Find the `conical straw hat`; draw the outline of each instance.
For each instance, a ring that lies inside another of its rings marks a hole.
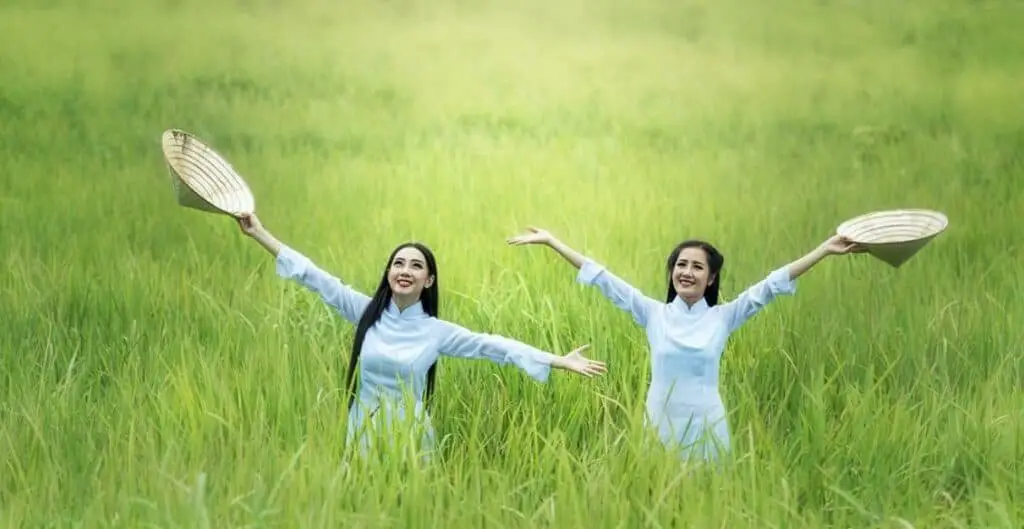
[[[900,266],[912,257],[948,226],[948,218],[940,212],[922,209],[901,209],[869,213],[848,220],[839,225],[837,233],[865,247],[868,253],[896,268]]]
[[[225,159],[194,136],[178,129],[169,129],[162,134],[162,147],[179,205],[206,212],[231,215],[236,217],[255,212],[254,198],[248,185]]]

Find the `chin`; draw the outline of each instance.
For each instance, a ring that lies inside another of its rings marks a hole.
[[[702,297],[702,294],[696,291],[688,290],[677,290],[676,293],[678,297],[683,298],[697,298]]]

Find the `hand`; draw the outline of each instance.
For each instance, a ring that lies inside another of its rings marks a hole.
[[[514,246],[530,244],[550,244],[554,241],[554,237],[550,233],[545,230],[530,226],[528,229],[529,233],[508,238],[507,243]]]
[[[242,232],[251,237],[254,237],[263,231],[264,229],[256,214],[244,214],[236,218],[236,219]]]
[[[866,251],[866,248],[859,244],[852,241],[844,236],[838,235],[834,235],[824,242],[821,246],[822,250],[827,254],[832,255],[838,255],[852,253],[861,253]]]
[[[558,367],[575,372],[587,377],[606,373],[606,366],[604,362],[591,360],[582,356],[580,352],[589,348],[589,345],[584,345],[561,357],[554,363]]]

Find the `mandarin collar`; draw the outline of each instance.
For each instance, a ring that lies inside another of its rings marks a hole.
[[[688,306],[686,302],[678,295],[673,300],[671,304],[675,309],[688,314],[697,314],[706,311],[709,307],[706,300],[703,296],[695,303],[691,306]]]
[[[425,314],[422,304],[422,302],[418,301],[412,305],[403,310],[399,310],[397,303],[392,299],[389,303],[387,310],[388,314],[395,317],[403,319],[413,318],[421,316]]]

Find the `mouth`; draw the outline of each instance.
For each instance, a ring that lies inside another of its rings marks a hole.
[[[396,282],[400,287],[407,288],[411,286],[412,285],[412,281],[404,279],[398,279]]]
[[[682,278],[681,277],[678,281],[680,285],[681,286],[686,288],[691,287],[695,285],[695,281],[690,279]]]

